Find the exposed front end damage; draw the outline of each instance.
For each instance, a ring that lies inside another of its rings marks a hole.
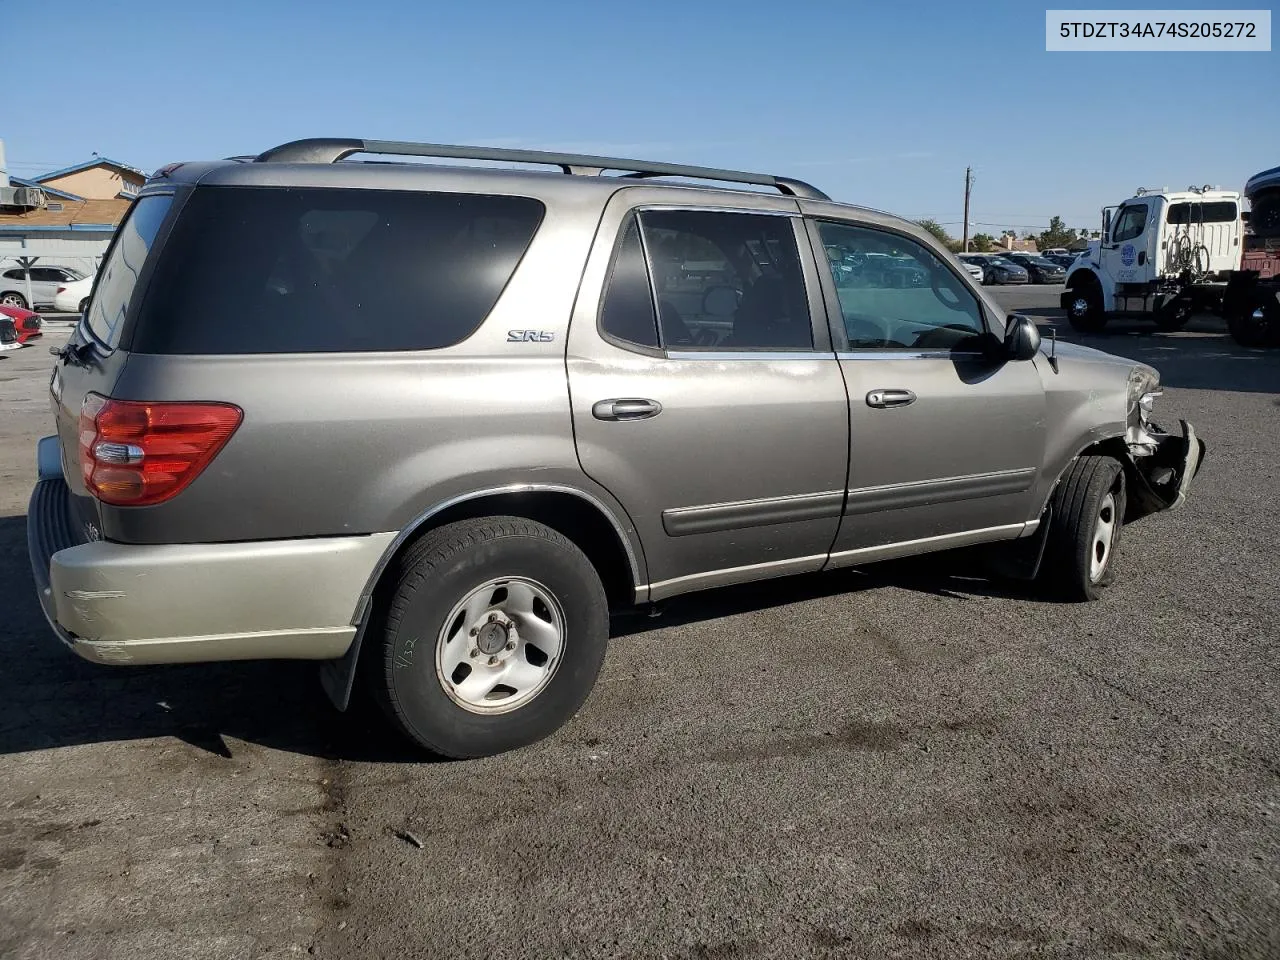
[[[1151,408],[1162,393],[1157,372],[1147,366],[1137,366],[1129,376],[1129,405],[1126,437],[1129,487],[1124,522],[1129,523],[1154,513],[1178,508],[1183,504],[1204,459],[1207,448],[1188,421],[1180,420],[1181,434],[1168,433],[1150,418]]]

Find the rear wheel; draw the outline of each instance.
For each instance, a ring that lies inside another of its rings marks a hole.
[[[1228,331],[1235,342],[1242,346],[1253,348],[1272,346],[1280,346],[1280,305],[1255,306],[1248,304],[1228,314],[1227,321]]]
[[[28,309],[28,304],[25,298],[19,293],[12,291],[7,291],[0,295],[0,305],[24,309]]]
[[[1067,319],[1072,328],[1082,333],[1098,333],[1105,327],[1107,320],[1103,307],[1101,292],[1095,285],[1084,285],[1070,289],[1067,304]]]
[[[89,303],[89,298],[83,298],[78,305],[78,312],[82,315],[86,314]]]
[[[445,757],[464,758],[491,755],[522,747],[551,734],[569,720],[587,698],[603,662],[608,638],[608,609],[604,588],[594,567],[578,547],[558,532],[529,520],[510,516],[460,521],[427,533],[403,558],[379,643],[373,645],[366,675],[375,696],[392,722],[420,746]]]
[[[1040,573],[1041,584],[1046,591],[1062,599],[1077,601],[1097,600],[1115,577],[1115,562],[1126,505],[1125,475],[1121,464],[1111,456],[1080,456],[1065,473],[1053,495],[1050,526]]]
[[[1190,320],[1192,313],[1191,305],[1183,300],[1174,299],[1165,303],[1154,313],[1153,318],[1157,328],[1164,332],[1174,332],[1182,329]]]

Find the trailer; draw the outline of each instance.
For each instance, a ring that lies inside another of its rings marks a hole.
[[[1250,347],[1280,347],[1280,166],[1260,172],[1249,179],[1244,192],[1250,206],[1239,269],[1229,278],[1223,306],[1223,313],[1231,336],[1240,345]]]

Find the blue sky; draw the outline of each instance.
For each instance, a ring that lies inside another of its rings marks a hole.
[[[1209,183],[1239,190],[1251,173],[1280,163],[1280,128],[1274,120],[1280,53],[1046,53],[1043,3],[956,3],[658,0],[642,4],[486,2],[223,0],[217,4],[60,0],[56,25],[39,3],[5,4],[5,35],[42,37],[38,52],[6,59],[6,108],[0,118],[12,174],[22,176],[78,162],[95,152],[151,170],[169,161],[252,153],[296,137],[325,135],[540,147],[760,170],[808,179],[836,197],[912,217],[933,216],[959,235],[965,165],[976,170],[971,219],[985,232],[1005,225],[1039,229],[1058,213],[1072,226],[1095,226],[1100,206],[1130,196],[1136,187]]]

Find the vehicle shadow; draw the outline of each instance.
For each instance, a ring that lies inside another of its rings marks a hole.
[[[5,591],[4,617],[0,624],[0,653],[8,666],[0,674],[0,756],[90,743],[172,737],[219,756],[233,756],[235,740],[330,760],[422,763],[429,759],[394,732],[369,702],[360,699],[346,715],[333,709],[319,686],[316,664],[292,661],[224,663],[141,667],[110,667],[88,663],[62,647],[49,630],[36,598],[26,547],[25,516],[0,518],[0,579]],[[645,610],[614,616],[611,631],[614,642],[656,629],[795,604],[851,592],[892,586],[950,596],[996,596],[1029,599],[1029,590],[956,573],[965,568],[944,555],[724,588],[676,598],[660,606],[661,616],[648,617]]]
[[[1061,309],[1031,308],[1017,310],[1035,319],[1045,339],[1052,330],[1061,341],[1076,343],[1152,365],[1160,371],[1162,383],[1167,387],[1252,393],[1280,393],[1280,350],[1247,348],[1236,344],[1226,332],[1222,319],[1207,315],[1195,316],[1183,330],[1173,333],[1159,332],[1150,322],[1139,320],[1111,320],[1102,334],[1085,336],[1072,331]]]

